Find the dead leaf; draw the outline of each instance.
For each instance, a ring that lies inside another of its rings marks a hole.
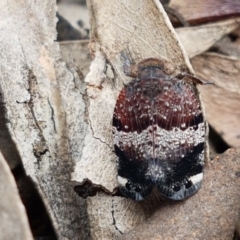
[[[231,18],[231,17],[235,17],[240,16],[240,3],[239,1],[231,0],[195,0],[194,2],[191,0],[171,0],[169,6],[180,14],[185,20],[187,22],[191,25],[200,25],[200,24],[213,22]]]
[[[176,30],[187,53],[189,58],[191,58],[204,52],[210,48],[216,41],[220,39],[225,35],[231,32],[237,28],[239,27],[239,25],[240,19],[231,19],[229,20],[207,24],[194,27],[190,27],[178,28]]]
[[[206,116],[208,121],[211,125],[222,137],[229,145],[235,147],[240,146],[240,110],[239,106],[240,100],[240,60],[236,58],[224,56],[217,54],[210,53],[206,53],[196,57],[191,60],[193,65],[196,70],[196,74],[201,78],[214,82],[216,86],[199,86],[200,91],[202,95],[203,100],[206,111]]]

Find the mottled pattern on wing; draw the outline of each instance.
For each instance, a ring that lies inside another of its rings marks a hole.
[[[170,83],[163,85],[160,79],[151,79],[147,81],[145,80],[131,82],[128,86],[121,91],[116,106],[114,116],[114,143],[122,150],[127,153],[128,157],[134,161],[142,161],[151,158],[159,158],[164,161],[164,159],[172,161],[180,161],[182,157],[190,151],[194,146],[204,141],[205,133],[205,127],[198,99],[190,86],[179,80],[173,85]],[[179,94],[180,90],[183,94]]]
[[[201,184],[201,180],[195,183],[191,182],[191,177],[202,173],[202,168],[204,160],[204,147],[206,126],[202,114],[201,107],[194,88],[189,84],[181,80],[174,78],[169,80],[151,77],[147,79],[131,81],[120,93],[115,108],[113,122],[113,138],[116,153],[119,157],[118,170],[118,174],[136,184],[142,184],[142,190],[146,184],[152,184],[156,186],[164,196],[175,199],[182,199],[192,194],[200,188]],[[145,193],[149,191],[150,187]]]

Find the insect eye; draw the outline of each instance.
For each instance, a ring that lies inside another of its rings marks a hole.
[[[128,190],[131,190],[131,185],[128,181],[125,186]]]
[[[188,181],[185,185],[186,189],[190,188],[192,186],[192,182],[190,181]]]

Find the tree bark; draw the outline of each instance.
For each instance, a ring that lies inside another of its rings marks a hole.
[[[24,239],[29,240],[33,239],[27,217],[25,209],[21,201],[16,184],[8,165],[0,152],[0,183],[1,181],[0,194],[1,198],[0,205],[0,239],[13,239],[20,240]]]
[[[85,205],[85,201],[77,196],[73,189],[73,184],[70,180],[70,175],[75,164],[74,159],[81,155],[81,148],[83,144],[84,132],[87,125],[84,119],[85,104],[83,98],[83,88],[75,70],[69,69],[61,59],[59,44],[53,41],[56,37],[56,2],[47,0],[34,2],[25,0],[19,1],[9,0],[11,1],[1,1],[0,6],[1,11],[0,18],[1,25],[0,30],[0,49],[1,59],[0,63],[1,75],[0,83],[2,100],[5,107],[5,123],[12,140],[12,145],[16,145],[15,149],[20,157],[27,175],[31,178],[39,192],[48,210],[58,237],[62,239],[76,239],[81,238],[86,239],[89,235]]]

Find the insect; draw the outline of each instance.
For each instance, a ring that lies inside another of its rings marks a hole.
[[[192,195],[201,188],[203,176],[203,169],[206,152],[206,139],[208,132],[208,126],[204,119],[203,112],[198,93],[196,89],[196,84],[208,84],[212,82],[205,82],[188,73],[182,73],[176,76],[172,75],[174,68],[169,61],[152,58],[148,58],[132,66],[130,61],[126,61],[124,68],[125,75],[135,78],[121,90],[115,106],[113,118],[113,139],[115,152],[118,157],[118,176],[119,188],[123,195],[134,200],[140,201],[150,194],[153,188],[156,187],[164,197],[176,200],[181,200]]]

